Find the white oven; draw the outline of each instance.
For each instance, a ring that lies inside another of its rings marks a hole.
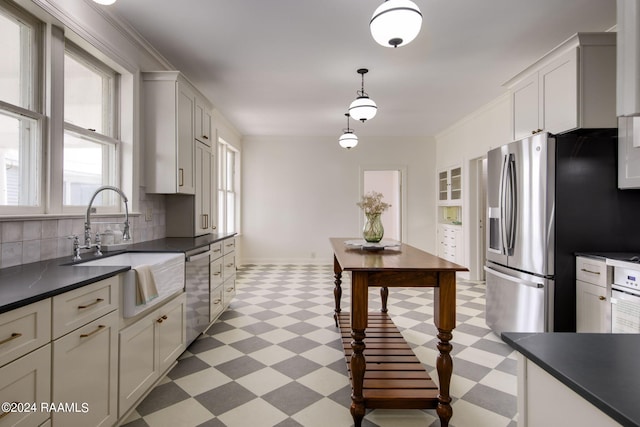
[[[629,266],[624,266],[618,265],[614,267],[614,280],[612,286],[611,305],[612,303],[612,333],[640,333],[640,265],[635,266],[632,264]]]

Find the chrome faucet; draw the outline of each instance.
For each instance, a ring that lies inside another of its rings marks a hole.
[[[97,195],[104,190],[110,190],[115,192],[120,195],[125,205],[125,218],[123,234],[123,241],[127,241],[131,240],[129,219],[128,206],[128,199],[122,190],[114,186],[102,186],[95,191],[90,200],[86,213],[84,227],[84,248],[90,248],[96,245],[96,255],[101,255],[100,248],[101,250],[101,241],[98,231],[96,234],[95,244],[92,244],[91,239],[91,223],[90,216],[93,202]]]

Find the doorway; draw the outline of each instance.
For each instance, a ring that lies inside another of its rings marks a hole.
[[[361,168],[361,196],[369,192],[374,191],[383,194],[383,201],[392,205],[389,208],[382,216],[382,222],[384,229],[384,238],[399,241],[404,241],[403,218],[405,210],[403,205],[406,198],[402,191],[406,187],[403,183],[406,174],[403,168]],[[361,219],[361,226],[364,226],[364,215]]]

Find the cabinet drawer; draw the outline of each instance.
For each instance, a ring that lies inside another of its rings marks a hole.
[[[235,279],[235,277],[232,277],[224,282],[223,286],[224,290],[223,297],[223,303],[225,307],[228,306],[231,301],[236,294]]]
[[[236,243],[235,238],[230,238],[223,241],[222,240],[223,250],[223,254],[227,254],[234,251]]]
[[[222,284],[223,280],[223,259],[218,259],[220,260],[215,261],[210,264],[210,290]]]
[[[219,258],[223,255],[222,242],[218,242],[210,245],[211,259],[212,260],[218,259]]]
[[[219,285],[211,292],[210,297],[210,321],[213,322],[224,310],[224,286]]]
[[[47,299],[7,312],[0,315],[0,367],[51,341],[51,330],[50,326],[51,318],[51,299]]]
[[[43,422],[49,417],[49,412],[41,411],[40,404],[52,401],[50,397],[51,375],[51,345],[49,344],[5,366],[0,369],[0,402],[30,403],[37,405],[34,411],[4,412],[0,409],[0,426],[36,426]]]
[[[584,257],[576,257],[576,279],[582,281],[604,287],[607,287],[607,267],[605,261]]]
[[[113,426],[117,420],[118,358],[118,312],[112,312],[54,341],[52,351],[53,366],[52,402],[79,402],[88,404],[89,411],[85,413],[52,412],[52,425],[57,426],[73,427],[98,426]]]
[[[223,280],[225,281],[229,278],[235,275],[236,271],[235,258],[235,253],[231,253],[223,256]]]
[[[53,311],[55,315],[53,319],[53,340],[104,315],[114,310],[118,307],[119,300],[118,296],[119,284],[119,276],[115,276],[54,297],[53,298]]]

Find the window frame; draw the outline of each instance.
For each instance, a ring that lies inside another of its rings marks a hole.
[[[217,225],[219,233],[240,233],[240,203],[239,199],[240,195],[240,151],[225,141],[221,137],[218,140],[218,176],[217,183],[218,221]],[[228,230],[229,221],[228,220],[229,207],[227,202],[230,194],[234,194],[233,223],[235,226],[233,230]],[[233,154],[233,171],[230,176],[227,166],[229,162],[228,155]],[[230,183],[228,182],[231,176]]]

